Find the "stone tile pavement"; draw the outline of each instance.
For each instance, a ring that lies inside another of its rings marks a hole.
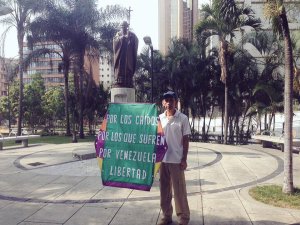
[[[49,144],[43,145],[31,145],[27,148],[6,148],[0,152],[0,225],[122,225],[155,225],[160,217],[158,176],[156,177],[152,188],[150,192],[108,187],[102,186],[99,170],[96,159],[78,160],[71,155],[76,151],[94,149],[93,143],[78,143],[58,145]],[[235,146],[204,143],[191,143],[188,158],[188,169],[186,173],[188,196],[191,212],[191,218],[190,225],[269,225],[300,224],[300,210],[286,209],[266,205],[253,200],[248,194],[248,190],[251,186],[267,183],[281,184],[283,180],[283,152],[274,149],[262,148],[258,145]],[[300,156],[294,153],[294,179],[295,185],[300,186]],[[173,225],[177,224],[175,214]]]

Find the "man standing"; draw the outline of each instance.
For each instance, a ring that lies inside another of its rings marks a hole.
[[[115,86],[124,87],[132,87],[133,83],[132,79],[135,72],[136,66],[137,55],[138,47],[138,38],[133,32],[129,31],[129,25],[125,20],[121,25],[121,30],[115,36],[113,40],[114,62],[114,66]]]
[[[174,192],[175,208],[176,214],[179,220],[179,225],[187,225],[190,219],[190,213],[187,199],[187,195],[184,171],[187,167],[187,156],[189,144],[189,136],[191,133],[188,117],[176,109],[177,101],[177,96],[173,91],[164,92],[162,103],[166,111],[159,116],[168,145],[168,149],[164,157],[160,170],[160,180],[161,208],[164,216],[158,224],[160,225],[164,225],[172,223],[172,216],[173,210],[172,203],[172,188]]]

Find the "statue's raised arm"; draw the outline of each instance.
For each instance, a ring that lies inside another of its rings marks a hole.
[[[138,38],[133,32],[129,31],[129,25],[125,20],[121,25],[121,31],[117,32],[113,40],[114,62],[114,74],[115,80],[114,87],[126,87],[130,88],[133,87],[133,76],[135,72],[136,66],[137,55],[138,45]]]

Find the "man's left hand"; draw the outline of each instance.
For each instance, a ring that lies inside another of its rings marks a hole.
[[[182,170],[186,170],[187,166],[187,164],[186,160],[182,160],[180,164],[180,169]]]

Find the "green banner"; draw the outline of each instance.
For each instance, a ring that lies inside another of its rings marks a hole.
[[[97,138],[96,147],[96,151],[101,171],[101,175],[103,184],[109,186],[122,187],[143,190],[150,190],[152,185],[154,176],[167,149],[167,147],[158,117],[157,107],[153,104],[123,104],[111,103],[108,108],[108,111]]]

